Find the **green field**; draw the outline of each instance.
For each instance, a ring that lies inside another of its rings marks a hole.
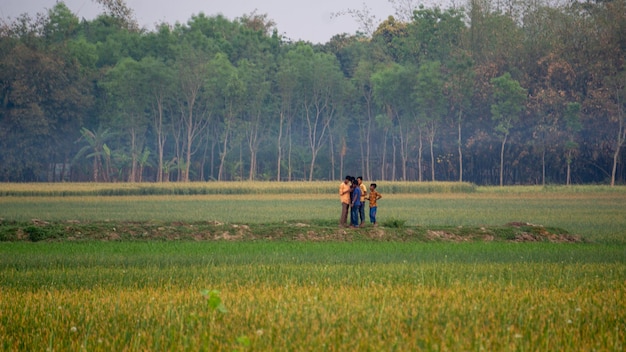
[[[8,351],[38,350],[141,351],[147,350],[232,351],[364,350],[491,351],[622,351],[626,340],[626,190],[599,187],[547,188],[512,187],[453,190],[446,186],[438,190],[421,191],[401,185],[381,185],[380,219],[403,219],[406,231],[415,228],[491,227],[517,221],[562,228],[588,240],[581,243],[482,241],[394,241],[348,240],[305,241],[299,240],[215,241],[170,240],[166,241],[83,241],[0,242],[0,349]],[[113,225],[122,222],[193,222],[214,221],[280,231],[282,222],[316,224],[326,231],[337,231],[338,202],[329,185],[299,185],[295,191],[271,191],[266,184],[254,184],[255,190],[233,194],[186,191],[182,194],[122,195],[93,195],[92,188],[66,195],[46,195],[47,185],[29,185],[30,193],[0,196],[1,223],[39,221]],[[0,193],[15,188],[2,184]]]

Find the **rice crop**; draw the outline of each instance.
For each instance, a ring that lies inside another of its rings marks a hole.
[[[338,224],[340,205],[336,194],[317,194],[305,188],[296,193],[276,194],[269,192],[254,194],[176,195],[128,196],[71,196],[61,197],[39,196],[18,197],[14,196],[0,197],[0,218],[7,220],[28,221],[35,219],[50,221],[150,221],[183,222],[214,221],[237,224],[274,224],[290,221],[304,221],[323,220],[332,225]],[[381,222],[394,219],[401,221],[407,226],[495,226],[515,222],[524,222],[547,226],[556,226],[594,241],[625,242],[626,238],[626,194],[618,190],[614,192],[600,191],[546,192],[538,190],[533,192],[526,190],[503,192],[496,187],[471,193],[386,193],[386,185],[382,184],[379,188],[384,197],[379,202],[378,217]]]
[[[451,246],[442,244],[354,243],[102,243],[0,243],[0,345],[1,350],[128,350],[294,351],[327,350],[549,350],[569,351],[590,350],[623,350],[626,339],[626,268],[623,248],[601,245],[567,245],[555,249],[555,245],[474,243]]]
[[[380,181],[379,217],[381,224],[393,223],[410,229],[448,227],[488,227],[517,221],[559,227],[592,240],[588,243],[433,242],[335,241],[161,241],[0,242],[0,350],[7,351],[119,351],[173,350],[180,351],[342,351],[346,350],[453,351],[622,351],[626,340],[626,192],[624,187],[473,187],[469,190],[414,188],[397,188]],[[51,221],[88,226],[95,222],[113,231],[118,222],[219,222],[267,227],[269,231],[303,220],[336,230],[339,213],[337,183],[279,185],[253,182],[246,189],[227,191],[233,184],[218,185],[225,189],[211,193],[203,188],[217,185],[165,185],[162,191],[123,190],[127,185],[62,184],[58,185],[0,185],[0,222],[23,221],[33,223]]]

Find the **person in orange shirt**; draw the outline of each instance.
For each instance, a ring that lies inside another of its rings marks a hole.
[[[376,187],[377,187],[376,183],[372,183],[371,185],[370,183],[370,191],[368,195],[369,204],[370,212],[369,214],[370,218],[370,222],[374,225],[372,226],[377,226],[376,218],[377,212],[377,200],[381,199],[382,195],[376,191]]]
[[[360,218],[360,223],[359,227],[361,227],[365,226],[366,219],[365,218],[365,213],[364,209],[366,197],[368,196],[367,189],[367,188],[363,182],[363,178],[362,176],[358,176],[357,178],[357,182],[359,187],[361,191],[360,203],[361,203],[359,208],[358,210]]]
[[[340,220],[340,227],[347,227],[347,218],[350,204],[351,200],[351,181],[352,177],[348,175],[341,184],[339,188],[339,193],[342,209]]]

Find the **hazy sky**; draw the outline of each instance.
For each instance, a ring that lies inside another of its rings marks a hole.
[[[202,12],[209,16],[221,14],[231,20],[256,10],[258,14],[268,14],[268,17],[276,22],[279,33],[293,40],[303,39],[316,43],[326,43],[333,35],[344,33],[354,34],[358,29],[358,23],[349,15],[331,18],[333,13],[349,9],[362,10],[365,4],[379,21],[395,13],[392,6],[387,0],[230,0],[126,0],[126,5],[134,10],[135,17],[141,26],[153,30],[155,23],[162,22],[173,24],[177,22],[185,23],[192,15]],[[5,21],[10,18],[14,19],[22,13],[34,14],[46,11],[54,6],[57,0],[0,0],[0,17]],[[92,19],[98,14],[103,12],[101,6],[91,0],[64,0],[68,8],[80,18]]]

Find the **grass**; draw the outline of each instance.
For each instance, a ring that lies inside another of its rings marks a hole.
[[[339,209],[336,193],[315,192],[308,184],[294,192],[266,190],[267,184],[251,184],[254,192],[234,194],[188,194],[118,195],[68,194],[53,196],[42,191],[0,196],[0,214],[3,230],[15,225],[32,241],[56,232],[56,241],[0,242],[0,351],[42,350],[139,351],[149,350],[220,351],[400,350],[575,351],[585,350],[624,351],[626,340],[626,191],[619,187],[476,188],[470,191],[404,192],[378,182],[384,198],[379,201],[379,221],[384,230],[393,233],[453,232],[465,235],[483,229],[514,237],[514,229],[503,225],[512,221],[546,225],[545,229],[560,228],[592,240],[586,243],[447,242],[443,241],[370,239],[366,236],[381,228],[345,232],[350,236],[312,243],[297,234],[323,230],[336,235]],[[224,231],[256,233],[255,239],[232,241],[199,239],[192,236],[203,226],[214,235]],[[167,232],[171,221],[182,224],[177,229],[191,236],[165,241],[131,241],[150,231]],[[71,228],[104,240],[67,240]],[[266,237],[283,232],[293,240],[270,240]],[[122,231],[133,234],[111,240],[110,234]],[[67,184],[66,188],[88,186]],[[0,185],[3,190],[14,185]]]
[[[561,228],[594,241],[621,243],[626,242],[626,193],[601,191],[543,192],[501,192],[499,188],[483,189],[473,193],[407,194],[384,194],[385,188],[380,186],[383,197],[379,202],[378,216],[381,223],[392,220],[403,222],[405,226],[472,226],[498,226],[513,222],[524,222]],[[243,224],[269,224],[287,221],[309,221],[327,220],[327,226],[334,226],[338,222],[339,204],[336,195],[320,194],[309,194],[302,192],[298,194],[142,196],[0,197],[0,217],[6,220],[29,221],[34,218],[49,221],[77,220],[82,222],[97,221],[144,221],[183,222],[212,221]]]
[[[392,347],[399,350],[620,350],[624,347],[625,278],[626,270],[622,249],[604,245],[564,245],[489,243],[442,244],[438,243],[332,243],[270,242],[248,243],[212,242],[90,243],[2,244],[0,291],[0,345],[3,350],[191,350],[387,350]],[[210,304],[207,292],[218,295],[222,311]]]

